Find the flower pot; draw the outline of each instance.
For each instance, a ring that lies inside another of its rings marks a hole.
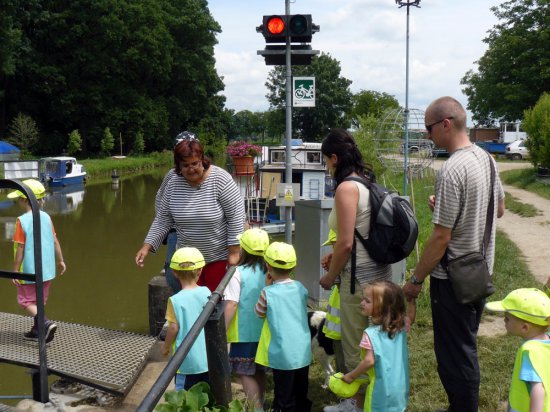
[[[238,157],[232,157],[235,173],[237,175],[252,175],[255,173],[254,164],[254,157],[250,156],[240,156]]]

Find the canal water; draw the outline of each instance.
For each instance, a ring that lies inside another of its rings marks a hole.
[[[148,334],[148,281],[163,268],[165,246],[156,254],[150,254],[143,269],[134,264],[134,256],[141,246],[154,214],[154,200],[156,192],[167,170],[158,170],[149,173],[121,178],[118,188],[114,188],[109,180],[104,183],[89,182],[85,187],[66,188],[62,191],[50,193],[44,203],[43,209],[51,215],[67,267],[66,273],[56,278],[52,285],[46,311],[49,319]],[[16,204],[6,198],[7,190],[0,193],[0,269],[12,271],[13,251],[12,239],[15,220],[22,212]],[[24,367],[0,363],[0,395],[32,395],[31,380]],[[0,278],[0,311],[25,315],[16,303],[16,290],[9,279]],[[14,404],[19,401],[8,402],[0,399],[0,403]]]

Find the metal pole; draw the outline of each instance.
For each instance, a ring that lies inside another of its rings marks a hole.
[[[231,266],[206,304],[203,310],[174,354],[158,378],[140,404],[136,410],[138,412],[149,412],[153,410],[183,361],[187,355],[198,336],[201,330],[205,325],[217,304],[222,298],[222,294],[234,273],[237,267]],[[218,372],[219,364],[212,368],[209,366],[209,377]]]
[[[286,51],[285,55],[286,59],[286,110],[285,114],[286,126],[286,147],[285,160],[286,164],[285,171],[285,183],[291,185],[292,183],[292,105],[292,84],[291,49],[290,36],[286,36]],[[285,206],[285,242],[291,244],[292,242],[292,206]],[[285,14],[290,16],[290,0],[285,0]]]
[[[404,121],[405,123],[404,162],[404,172],[403,195],[407,196],[408,171],[409,153],[409,109],[408,102],[409,80],[409,23],[410,5],[407,4],[406,32],[406,79],[405,102],[405,117]]]
[[[409,57],[409,27],[410,7],[412,6],[419,7],[420,0],[416,0],[406,1],[396,0],[396,4],[400,7],[406,6],[407,11],[406,22],[406,81],[405,100],[404,123],[405,132],[404,147],[404,172],[403,191],[403,195],[407,197],[407,192],[409,164],[409,115],[410,117],[409,108]]]

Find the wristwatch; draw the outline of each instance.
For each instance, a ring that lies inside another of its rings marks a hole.
[[[422,285],[424,280],[421,281],[417,279],[416,275],[414,274],[413,274],[410,279],[410,282],[414,285]]]

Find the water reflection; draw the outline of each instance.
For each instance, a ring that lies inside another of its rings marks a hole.
[[[156,192],[166,171],[162,170],[130,177],[121,177],[118,188],[114,189],[110,181],[99,184],[89,183],[84,187],[69,187],[50,193],[42,207],[51,215],[57,235],[60,241],[67,266],[66,274],[55,279],[51,289],[46,312],[51,319],[142,333],[148,333],[148,281],[162,269],[165,251],[163,246],[159,253],[148,256],[145,268],[138,268],[134,262],[135,253],[141,245],[154,214],[154,200]],[[13,258],[13,230],[16,217],[23,213],[12,200],[3,201],[7,192],[0,195],[0,269],[11,270]],[[31,393],[30,378],[23,369],[0,364],[0,395]],[[24,314],[16,302],[16,291],[10,280],[0,278],[0,311]]]

